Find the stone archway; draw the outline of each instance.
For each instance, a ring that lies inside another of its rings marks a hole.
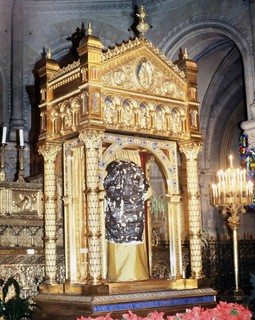
[[[177,28],[168,33],[167,37],[165,37],[160,46],[169,58],[173,58],[175,53],[179,47],[187,47],[191,58],[197,62],[200,71],[198,76],[199,98],[201,103],[200,112],[200,127],[205,143],[200,159],[200,179],[202,216],[204,215],[205,227],[209,227],[214,222],[210,220],[218,219],[217,215],[213,215],[210,207],[209,198],[209,184],[214,178],[214,174],[213,170],[222,167],[226,166],[226,155],[230,153],[230,149],[238,157],[238,132],[241,132],[240,123],[246,120],[246,112],[249,118],[253,117],[251,106],[253,103],[254,80],[253,63],[251,52],[251,47],[246,33],[232,21],[228,21],[224,18],[220,16],[208,16],[198,17],[186,21]]]

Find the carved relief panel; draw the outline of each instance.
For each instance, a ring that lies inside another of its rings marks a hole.
[[[26,185],[23,185],[23,189],[20,185],[15,186],[10,183],[3,188],[0,188],[0,200],[1,198],[0,207],[0,215],[12,215],[16,217],[24,218],[24,216],[31,216],[31,218],[42,218],[43,214],[43,194],[41,189],[37,189],[32,187],[28,184],[27,185],[28,187],[26,189]]]
[[[103,121],[106,127],[115,129],[124,130],[129,129],[127,130],[144,133],[159,134],[167,136],[171,135],[175,137],[182,137],[187,135],[186,124],[187,112],[184,105],[170,105],[166,103],[162,103],[158,104],[157,101],[149,100],[151,101],[139,100],[139,98],[133,99],[111,94],[102,96]]]
[[[113,67],[109,72],[108,70],[103,74],[102,78],[102,82],[105,87],[117,87],[134,91],[139,92],[145,92],[149,94],[154,94],[170,98],[185,100],[185,84],[182,79],[178,79],[174,73],[167,72],[157,66],[151,61],[147,57],[143,57],[138,59],[130,59],[121,66]]]

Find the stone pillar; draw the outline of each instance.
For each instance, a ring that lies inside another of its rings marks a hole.
[[[187,182],[188,202],[189,228],[190,247],[191,263],[191,278],[198,279],[203,277],[202,272],[202,257],[201,234],[201,217],[200,198],[199,193],[198,170],[198,153],[202,150],[202,146],[200,142],[188,142],[180,145],[180,152],[184,153],[186,157]]]
[[[55,165],[55,161],[57,154],[61,151],[61,147],[59,144],[46,142],[46,144],[39,146],[39,152],[44,158],[44,192],[45,214],[45,253],[46,275],[46,283],[52,285],[57,284],[56,277],[56,272],[57,267],[56,263],[57,249],[56,241],[57,243],[56,228],[56,190]]]
[[[241,124],[241,127],[244,131],[244,135],[245,133],[248,137],[249,149],[254,148],[255,148],[255,119],[251,119],[251,120],[246,121]]]
[[[101,283],[101,279],[103,278],[102,273],[102,232],[101,228],[102,220],[100,207],[100,196],[99,163],[101,158],[102,142],[102,132],[98,130],[89,129],[79,134],[79,138],[85,143],[85,168],[84,172],[85,176],[85,194],[87,215],[86,213],[87,221],[87,230],[85,230],[86,236],[88,240],[88,270],[87,283],[92,284],[92,285]]]
[[[23,62],[23,50],[20,48],[23,48],[23,1],[14,1],[13,8],[12,45],[13,43],[12,54],[12,94],[13,98],[12,103],[12,117],[10,127],[10,135],[9,137],[11,141],[16,141],[16,129],[24,128],[23,109]],[[25,142],[27,139],[26,132],[24,132],[25,136]]]

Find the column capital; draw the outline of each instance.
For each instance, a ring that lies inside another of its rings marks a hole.
[[[94,129],[90,129],[79,133],[79,139],[85,143],[86,148],[98,148],[102,145],[101,144],[104,134],[105,133],[101,130]]]
[[[202,151],[202,144],[199,140],[199,142],[194,142],[188,141],[190,142],[181,143],[179,144],[179,148],[180,152],[185,154],[186,158],[190,160],[196,160],[200,151]]]
[[[47,142],[45,144],[41,145],[39,145],[38,151],[44,158],[44,160],[45,162],[54,161],[56,156],[61,150],[61,144],[57,143]]]

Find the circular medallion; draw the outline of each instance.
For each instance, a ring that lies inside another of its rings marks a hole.
[[[113,75],[114,81],[118,86],[120,86],[124,84],[125,80],[125,74],[122,70],[119,70],[115,71]]]

